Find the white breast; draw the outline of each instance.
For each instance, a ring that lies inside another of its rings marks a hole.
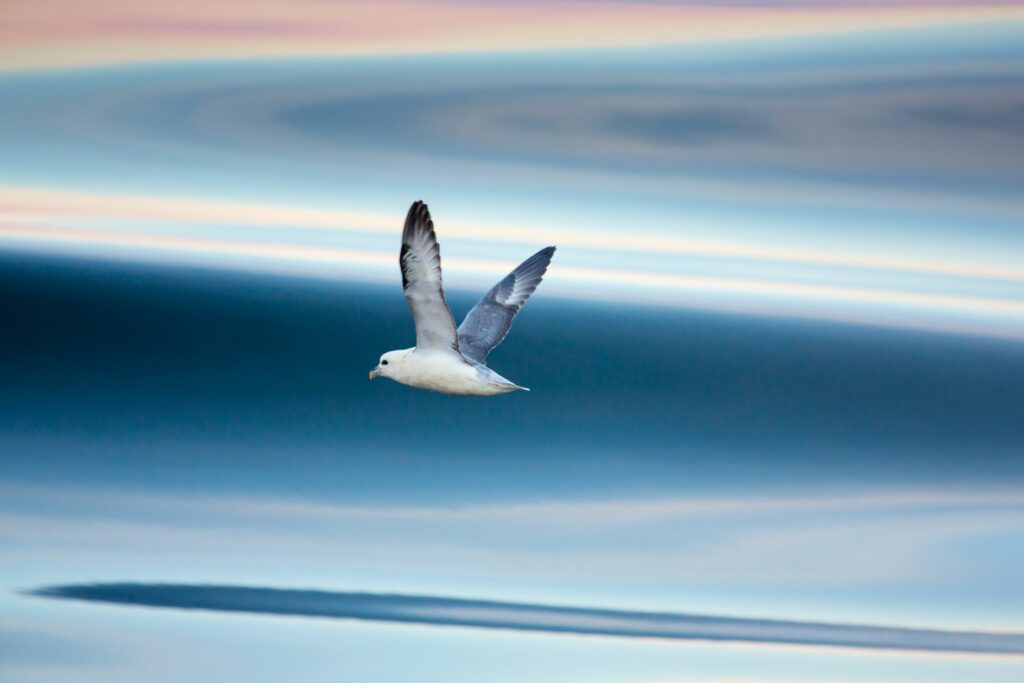
[[[406,385],[448,394],[486,396],[504,393],[517,389],[514,384],[503,384],[483,379],[477,369],[453,353],[414,351],[407,356],[399,372],[392,373],[392,378]]]

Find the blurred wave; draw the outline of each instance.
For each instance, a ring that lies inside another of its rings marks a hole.
[[[162,463],[162,485],[280,487],[365,497],[386,495],[569,496],[583,492],[704,490],[757,480],[762,485],[822,486],[823,482],[1004,483],[1021,477],[1024,416],[1023,347],[1004,340],[680,311],[673,308],[566,302],[546,294],[533,300],[493,359],[494,368],[535,388],[528,401],[462,402],[386,385],[368,387],[365,368],[384,350],[410,344],[409,313],[395,281],[388,287],[202,270],[20,256],[0,257],[0,319],[27,321],[20,334],[0,339],[0,408],[10,428],[0,433],[0,471],[11,477],[70,477],[79,482],[150,481],[153,461]],[[455,288],[447,299],[458,319],[473,305],[482,287],[471,295]],[[417,431],[395,428],[399,414],[418,426]]]
[[[41,0],[7,7],[0,30],[0,69],[23,69],[204,58],[315,55],[417,54],[445,52],[613,47],[814,34],[830,34],[888,28],[1019,20],[1024,14],[1013,0],[970,2],[963,0],[902,0],[886,2],[855,0],[803,0],[795,3],[752,0],[681,0],[676,2],[586,1],[547,3],[516,0],[494,0],[474,3],[439,0],[350,0],[344,3],[315,0],[225,0],[215,5],[188,0],[158,8],[115,0],[92,0],[71,5],[54,0]]]
[[[434,208],[449,268],[451,286],[479,288],[521,256],[522,247],[556,242],[564,247],[549,280],[549,293],[594,299],[654,302],[733,312],[817,318],[1018,338],[1024,337],[1024,270],[1016,256],[1023,248],[1023,148],[1024,25],[903,31],[838,38],[826,44],[810,39],[733,45],[538,55],[487,55],[472,63],[452,57],[213,62],[3,75],[1,129],[17,162],[0,166],[0,244],[10,248],[125,256],[368,281],[392,279],[396,226],[409,201],[424,197]]]
[[[716,640],[863,648],[1024,655],[1024,633],[1006,633],[894,628],[879,626],[731,618],[697,615],[639,612],[433,597],[226,586],[117,583],[54,586],[33,590],[31,594],[43,597],[143,606],[410,623],[596,635],[687,640]]]

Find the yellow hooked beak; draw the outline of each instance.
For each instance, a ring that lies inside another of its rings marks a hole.
[[[372,380],[376,378],[381,375],[382,371],[378,366],[377,368],[376,368],[369,372],[369,379]]]

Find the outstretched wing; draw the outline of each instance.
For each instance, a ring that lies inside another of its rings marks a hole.
[[[443,292],[440,253],[428,207],[421,201],[417,201],[410,207],[403,232],[400,259],[404,294],[412,313],[415,325],[417,349],[458,351],[456,328]]]
[[[508,333],[514,318],[540,283],[555,251],[555,246],[550,246],[538,252],[522,263],[491,289],[468,314],[458,329],[459,350],[464,356],[485,365],[486,359],[491,350],[498,346]]]

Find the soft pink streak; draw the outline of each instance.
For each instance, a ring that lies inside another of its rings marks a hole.
[[[713,6],[706,4],[645,4],[618,2],[490,2],[478,4],[448,0],[389,0],[328,3],[317,0],[222,0],[216,3],[191,0],[160,4],[133,0],[38,0],[5,4],[0,25],[0,69],[10,70],[145,61],[240,57],[420,53],[626,46],[810,34],[995,20],[1024,20],[1023,3],[994,0],[978,3],[945,0],[880,3],[851,0],[780,7]]]

